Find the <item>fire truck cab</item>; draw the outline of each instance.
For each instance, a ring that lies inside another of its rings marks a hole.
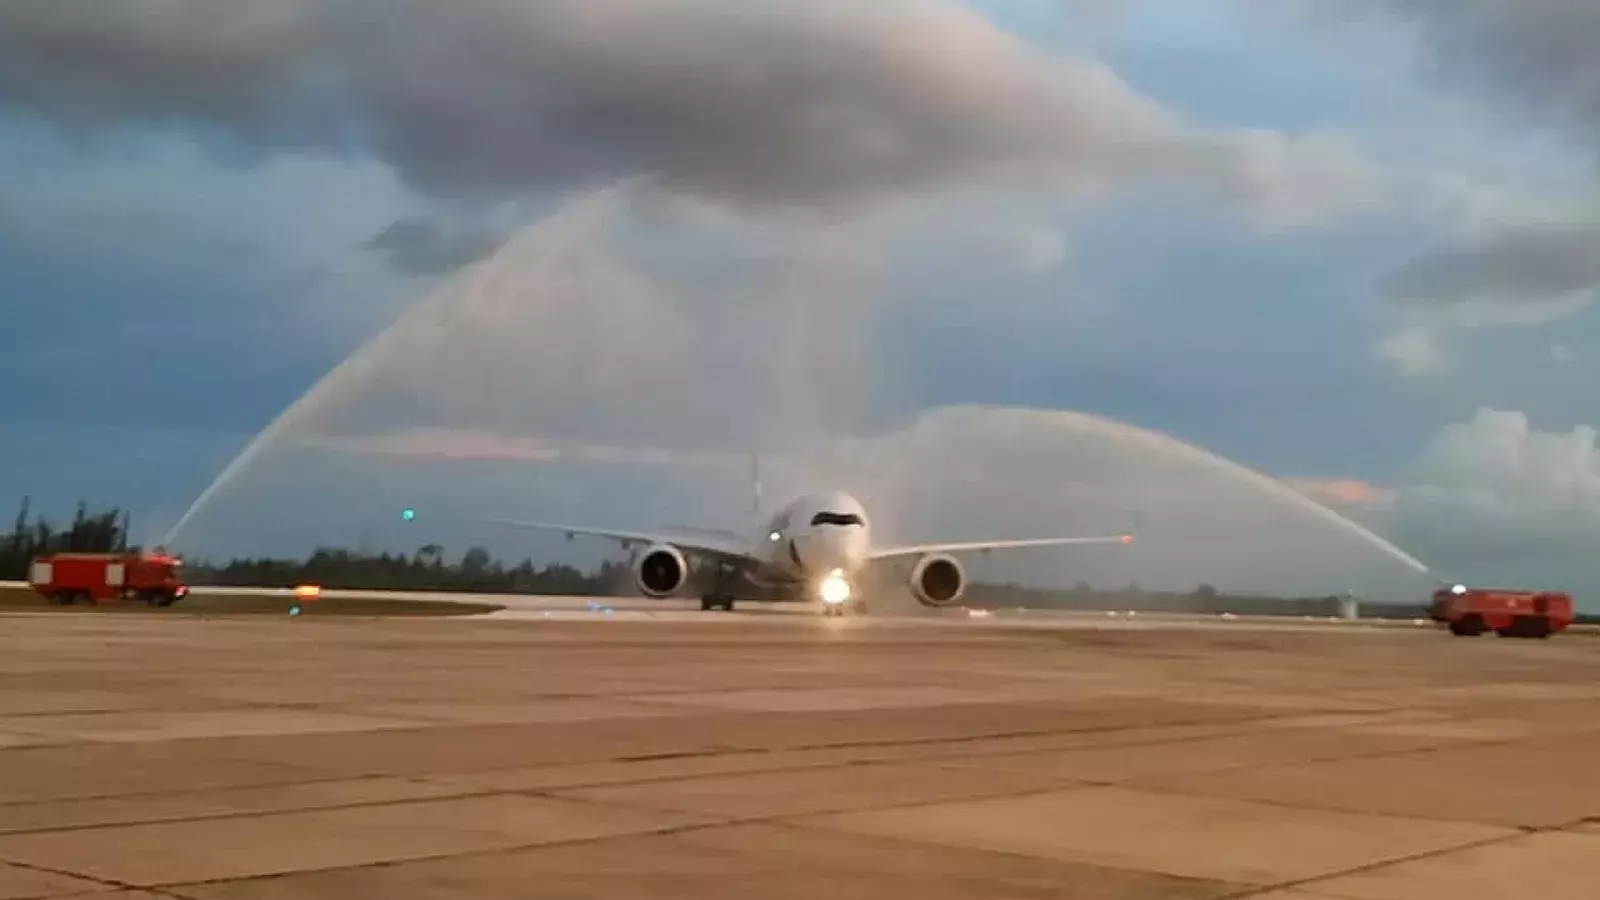
[[[1561,592],[1541,592],[1520,590],[1470,588],[1464,585],[1455,585],[1435,592],[1429,614],[1435,621],[1447,624],[1451,633],[1458,636],[1477,636],[1491,630],[1501,637],[1545,638],[1568,627],[1574,620],[1574,605],[1571,595]]]
[[[34,591],[54,603],[66,605],[82,601],[97,604],[113,600],[138,600],[153,606],[169,606],[186,596],[189,590],[178,575],[182,560],[165,554],[105,553],[60,553],[35,559],[30,572],[30,584]]]

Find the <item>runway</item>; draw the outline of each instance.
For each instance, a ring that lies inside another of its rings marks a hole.
[[[1537,641],[1450,638],[1431,629],[1303,625],[1196,627],[1110,616],[1045,626],[1001,620],[823,619],[811,615],[586,609],[519,609],[513,617],[437,620],[31,615],[0,619],[0,898],[344,898],[598,897],[1255,898],[1282,900],[1529,897],[1590,900],[1600,892],[1600,793],[1589,788],[1600,749],[1600,642],[1584,634]]]
[[[1129,611],[1083,611],[1032,609],[977,611],[961,608],[934,610],[921,608],[907,596],[872,604],[870,615],[857,618],[858,627],[945,626],[1068,629],[1099,628],[1224,628],[1256,630],[1431,628],[1433,623],[1422,620],[1346,620],[1308,617],[1216,615]],[[466,618],[510,620],[639,620],[712,624],[775,620],[769,617],[817,616],[821,610],[814,604],[753,602],[740,604],[734,616],[703,613],[697,600],[676,598],[546,596],[417,591],[327,590],[324,597],[354,600],[411,600],[472,605],[487,604],[505,607],[499,611]],[[196,596],[258,595],[277,592],[287,599],[294,595],[289,589],[199,587]]]

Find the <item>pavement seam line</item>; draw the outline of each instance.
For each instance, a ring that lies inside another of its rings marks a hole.
[[[1582,819],[1569,821],[1565,824],[1546,826],[1445,818],[1432,818],[1422,815],[1375,811],[1328,805],[1321,802],[1284,800],[1275,798],[1222,795],[1186,789],[1157,782],[1149,785],[1132,785],[1125,783],[1104,783],[1104,786],[1119,787],[1167,796],[1201,799],[1222,799],[1259,804],[1271,807],[1412,820],[1439,823],[1451,823],[1495,828],[1524,833],[1567,830],[1586,821]],[[1347,757],[1351,760],[1367,760],[1406,755],[1399,753]],[[1189,773],[1196,776],[1206,776],[1239,771],[1231,769],[1218,772]],[[1311,764],[1343,761],[1339,759],[1317,761]]]
[[[849,741],[837,743],[809,744],[787,749],[820,749],[866,747],[870,746],[969,741],[1018,737],[1040,737],[1058,734],[1091,734],[1140,726],[1092,726],[1080,729],[1027,729],[950,737]],[[395,731],[425,733],[447,730],[450,725],[457,727],[502,727],[497,725],[479,726],[437,722],[417,722],[403,725],[381,726],[348,731],[308,732],[294,736],[315,737],[357,734],[361,735],[382,734]],[[205,741],[228,740],[259,736],[234,734],[181,737],[158,741],[138,742],[74,739],[68,738],[68,743],[89,746],[125,746],[129,744],[158,743],[166,745]],[[1235,723],[1266,721],[1285,716],[1274,714],[1262,716],[1252,716],[1230,722]],[[1162,727],[1176,727],[1207,724],[1213,720],[1183,721],[1164,723]],[[658,716],[617,717],[616,721],[643,720],[657,720]],[[749,714],[780,716],[786,714],[780,711],[762,710]],[[0,755],[12,750],[25,751],[35,747],[0,748]],[[21,732],[33,737],[62,736],[45,733]],[[538,723],[510,723],[507,727],[542,724]],[[903,707],[899,709],[920,709],[937,708],[936,704],[929,707]],[[723,751],[736,751],[741,748],[727,747]],[[758,753],[765,748],[747,748]],[[1391,712],[1395,710],[1373,710],[1370,712]],[[248,760],[254,762],[275,762],[260,760]],[[1217,724],[1230,724],[1226,720]]]
[[[345,866],[330,866],[249,876],[162,883],[163,889],[260,881],[329,873],[393,867],[410,864],[517,853],[595,843],[622,838],[660,837],[756,824],[772,824],[796,817],[837,814],[850,811],[787,813],[757,816],[731,817],[692,811],[599,801],[561,796],[535,791],[497,792],[497,796],[512,795],[613,809],[704,817],[710,820],[663,827],[586,837],[537,842],[500,848],[433,854]],[[878,806],[873,809],[897,809],[961,801],[947,799]],[[1050,789],[1022,792],[1016,796],[1072,789],[1073,785],[1062,784]],[[1014,794],[1003,792],[973,796],[966,799],[1000,799]]]
[[[1411,863],[1449,854],[1478,849],[1528,837],[1528,833],[1515,829],[1513,833],[1466,842],[1458,845],[1420,852],[1382,861],[1364,864],[1335,872],[1313,877],[1282,882],[1223,897],[1216,900],[1244,900],[1277,892],[1311,887],[1320,882]]]
[[[23,862],[8,858],[0,857],[0,863],[20,869],[37,873],[69,878],[117,891],[143,891],[180,900],[192,900],[179,894],[143,887],[137,885],[68,870],[60,869]],[[39,895],[35,900],[46,900],[53,898],[93,897],[93,893],[74,892],[76,893]]]
[[[1244,886],[1237,882],[1199,876],[1183,875],[1117,866],[1106,863],[1060,859],[1036,855],[1021,851],[986,847],[965,846],[960,849],[966,852],[988,854],[1011,859],[1027,860],[1036,863],[1090,868],[1161,879],[1168,879],[1201,883],[1218,883]],[[867,838],[925,848],[950,849],[948,844],[901,835],[864,834],[849,831],[823,824],[804,821],[813,814],[775,819],[766,823],[775,827],[852,838]],[[823,813],[822,815],[839,815],[839,813]]]
[[[385,806],[416,802],[471,799],[504,794],[543,795],[539,792],[515,789],[470,789],[449,794],[258,811],[211,813],[120,822],[95,823],[16,830],[0,830],[0,836],[53,833],[292,814]],[[53,803],[83,803],[120,800],[145,800],[203,794],[366,781],[395,780],[433,788],[452,788],[451,778],[519,771],[526,767],[462,773],[426,773],[412,776],[375,774],[211,788],[0,802],[0,808]],[[578,790],[766,774],[784,774],[857,765],[887,765],[901,760],[843,760],[767,768],[743,769],[682,775],[658,775],[617,781],[577,782],[541,790]],[[917,761],[939,764],[1042,753],[1137,747],[1157,747],[1197,740],[1219,740],[1261,734],[1246,730],[1203,738],[1181,737],[1050,750],[1005,750],[992,753],[970,752],[928,756]],[[1432,751],[1429,747],[1395,751],[1378,751],[1341,757],[1316,758],[1272,764],[1290,766],[1348,759],[1370,759]],[[602,761],[598,764],[644,762],[662,759],[718,758],[719,752],[655,754]],[[1105,787],[1125,786],[1130,782],[1095,779],[1071,778],[1062,784]],[[818,746],[781,750],[752,752],[780,754],[856,747]],[[1136,789],[1179,796],[1203,796],[1170,789],[1140,787]],[[1250,766],[1236,766],[1203,773],[1227,772]],[[917,746],[921,744],[890,744],[883,747]],[[1265,805],[1290,805],[1261,800]],[[1250,721],[1271,721],[1284,716]],[[941,743],[962,743],[963,738]],[[591,763],[572,763],[564,765],[579,766]],[[291,768],[290,763],[273,763]],[[241,758],[242,762],[259,762]]]
[[[1242,891],[1220,896],[1214,900],[1243,900],[1277,891],[1301,887],[1347,875],[1512,840],[1527,837],[1528,833],[1519,829],[1506,829],[1509,833],[1350,868],[1333,873],[1267,885],[1251,886]],[[921,803],[892,805],[863,810],[837,812],[809,813],[788,816],[775,824],[801,829],[849,835],[855,832],[818,823],[795,821],[821,816],[848,815],[853,812],[876,812],[882,810],[902,810],[919,806],[969,802],[957,799]],[[1202,881],[1229,883],[1226,879],[1217,879],[1140,869],[1125,869],[1100,863],[1081,862],[1080,864],[1131,872]],[[900,835],[883,835],[872,833],[872,837],[933,846],[948,846],[941,842]],[[971,798],[975,802],[1048,794],[1072,787],[1053,790],[1020,792],[1013,794]],[[1434,824],[1449,824],[1454,820],[1439,820],[1371,813],[1352,813],[1366,816],[1428,822]],[[1022,852],[969,847],[983,851],[1038,860],[1052,861],[1051,857],[1042,857]],[[1103,789],[1097,785],[1084,785],[1088,789]],[[1235,802],[1252,803],[1257,801],[1242,800]]]
[[[457,794],[411,797],[374,801],[365,801],[316,806],[266,810],[221,812],[170,818],[157,818],[126,822],[44,827],[25,831],[0,831],[0,843],[9,838],[88,831],[189,824],[213,821],[230,821],[242,819],[269,819],[278,817],[373,808],[374,809],[412,804],[442,803],[521,794],[525,792],[494,790],[490,791],[469,791]]]
[[[837,750],[860,750],[970,743],[988,740],[1098,734],[1151,726],[1094,726],[1083,729],[1008,731],[946,737],[852,741],[800,745],[776,748],[726,746],[685,751],[670,751],[619,757],[598,761],[590,759],[549,764],[553,768],[617,762],[622,763],[660,759],[710,758],[728,754],[775,754]],[[416,773],[404,774],[375,771],[352,775],[309,779],[306,783],[319,783],[370,778],[432,778],[512,772],[533,768],[536,764],[494,767],[464,772]],[[161,791],[13,801],[0,801],[0,807],[58,801],[99,800],[216,790],[229,790],[279,786],[280,782],[261,783],[173,792]],[[244,764],[272,766],[308,774],[317,771],[293,762],[245,756],[222,755],[214,759]],[[1219,727],[1268,722],[1300,716],[1302,713],[1269,715],[1216,722]],[[1138,746],[1148,743],[1152,745],[1194,739],[1185,737],[1115,744],[1108,743],[1097,746]],[[1193,727],[1211,724],[1212,720],[1183,720],[1152,727]],[[75,742],[67,746],[121,746],[121,742]],[[0,762],[7,752],[43,749],[36,746],[0,749]],[[176,743],[188,740],[209,740],[215,738],[181,738],[161,743]],[[1040,752],[1036,750],[1019,750],[993,754]],[[390,729],[373,729],[356,734],[371,734]],[[1240,731],[1237,736],[1245,736],[1250,732]]]
[[[249,782],[244,784],[195,788],[179,788],[170,790],[139,791],[126,793],[75,795],[0,801],[0,809],[51,804],[85,803],[124,800],[147,800],[159,798],[256,790],[268,790],[301,785],[320,785],[362,781],[386,780],[411,780],[404,777],[377,774],[334,777],[309,778],[292,781]]]
[[[743,769],[689,774],[659,775],[615,781],[580,782],[534,789],[498,788],[466,789],[444,794],[277,809],[224,812],[12,830],[0,828],[0,837],[107,829],[285,815],[513,795],[571,800],[554,792],[583,790],[757,775],[778,775],[865,765],[893,765],[907,760],[840,760],[769,768]],[[477,772],[409,776],[371,775],[270,783],[224,788],[205,788],[7,802],[0,807],[129,800],[136,801],[206,794],[352,782],[394,780],[431,788],[452,788],[451,778],[479,775]],[[947,757],[934,756],[912,760],[946,767],[950,760],[968,760],[996,756],[1050,751],[1009,751],[1003,754],[970,754]],[[658,759],[717,758],[719,753],[702,754],[669,754],[614,761],[622,764]],[[1041,788],[1045,791],[1074,786],[1114,786],[1114,783],[1067,777],[1053,788]],[[1184,742],[1184,738],[1174,738],[1139,746],[1157,746]]]

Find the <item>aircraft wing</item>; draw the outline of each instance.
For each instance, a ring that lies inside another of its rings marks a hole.
[[[870,558],[874,561],[901,557],[934,553],[951,553],[969,551],[983,551],[1035,547],[1094,544],[1130,544],[1134,540],[1131,532],[1118,535],[1083,537],[1069,537],[968,542],[934,543],[882,548],[873,550]]]
[[[728,559],[742,559],[748,557],[748,549],[730,533],[709,532],[702,534],[642,532],[519,520],[493,518],[472,520],[477,523],[511,528],[546,531],[607,538],[625,543],[666,543],[688,553]]]

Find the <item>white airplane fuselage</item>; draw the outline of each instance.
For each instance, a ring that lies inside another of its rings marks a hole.
[[[748,575],[757,582],[794,585],[805,584],[838,574],[853,583],[869,561],[872,549],[870,523],[863,505],[849,494],[838,491],[806,495],[788,503],[766,520],[757,536],[751,558],[758,563]]]

